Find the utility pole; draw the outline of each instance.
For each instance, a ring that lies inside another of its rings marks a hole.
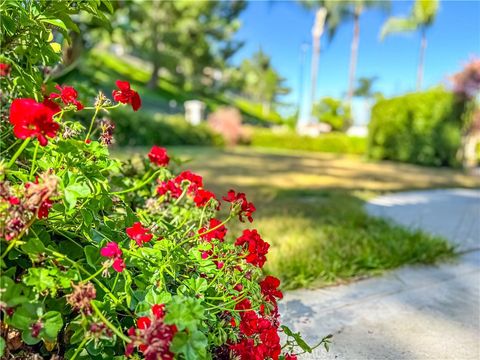
[[[298,82],[299,90],[298,102],[297,106],[298,116],[299,118],[301,115],[301,111],[303,103],[304,89],[304,69],[305,65],[306,55],[309,45],[306,43],[302,43],[300,47],[300,57],[299,78],[299,84]]]
[[[313,106],[315,102],[317,80],[318,74],[318,69],[320,53],[320,40],[324,30],[324,27],[327,14],[327,10],[325,7],[321,7],[316,11],[315,22],[312,29],[312,52],[311,69],[310,76],[311,80],[310,97],[308,107],[306,112],[305,117],[299,117],[297,124],[297,131],[301,132],[301,128],[311,123],[312,119],[312,114]]]

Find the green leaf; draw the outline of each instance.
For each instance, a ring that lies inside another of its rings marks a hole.
[[[299,332],[295,333],[285,325],[282,325],[281,327],[286,335],[294,338],[294,339],[296,343],[302,350],[306,352],[311,353],[313,349],[304,341],[300,333]]]
[[[28,330],[33,323],[38,320],[38,313],[41,308],[38,304],[23,304],[15,310],[14,314],[9,322],[12,326],[20,330]]]
[[[168,303],[171,299],[172,297],[170,293],[164,292],[157,292],[156,289],[152,288],[146,293],[145,300],[150,306],[152,306],[156,304],[163,304]]]
[[[41,240],[35,237],[31,237],[25,244],[21,246],[22,250],[29,254],[37,254],[41,253],[45,251],[45,247]]]
[[[28,345],[34,345],[40,342],[42,338],[38,337],[33,337],[29,328],[28,330],[24,330],[22,333],[22,340]]]
[[[196,330],[198,324],[204,317],[204,307],[200,303],[200,301],[194,298],[188,298],[180,296],[175,296],[169,304],[167,304],[167,308],[165,320],[165,323],[170,324],[175,324],[180,331],[186,328],[192,331]]]
[[[5,350],[6,346],[6,343],[3,337],[0,337],[0,357],[4,355]]]
[[[193,360],[200,359],[207,359],[207,354],[206,350],[208,345],[208,338],[200,331],[196,330],[194,331],[184,332],[180,332],[176,334],[171,344],[170,348],[176,355],[183,354],[185,359]]]
[[[51,292],[54,296],[56,292],[56,279],[51,274],[49,269],[41,268],[30,268],[27,275],[23,278],[23,282],[28,286],[33,287],[37,292],[41,293],[47,290]]]
[[[92,245],[88,245],[84,248],[84,252],[86,257],[87,262],[91,267],[96,268],[101,261],[101,259],[100,250],[96,247]]]
[[[68,185],[64,190],[64,194],[65,200],[68,205],[69,209],[71,209],[76,205],[77,199],[87,197],[91,193],[90,189],[86,183],[73,183],[75,184]]]
[[[23,289],[23,285],[16,283],[11,279],[4,276],[0,278],[0,288],[3,289],[3,292],[0,292],[0,301],[1,301],[7,304],[7,306],[13,307],[25,302],[28,301],[28,297],[22,296]]]
[[[39,21],[53,25],[62,29],[66,31],[68,31],[67,27],[66,26],[62,20],[58,19],[47,19],[43,18]]]
[[[56,311],[50,311],[46,313],[42,316],[43,324],[43,328],[40,333],[42,337],[46,340],[51,342],[56,341],[59,332],[63,326],[63,320],[60,312]]]

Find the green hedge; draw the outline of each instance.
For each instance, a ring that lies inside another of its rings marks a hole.
[[[334,133],[324,134],[317,137],[301,136],[292,131],[280,132],[278,133],[268,129],[254,129],[251,136],[251,145],[255,146],[277,148],[301,150],[332,153],[357,154],[364,154],[366,150],[366,139],[359,137],[349,136],[342,133]]]
[[[380,100],[373,108],[369,127],[368,154],[371,159],[387,159],[424,165],[435,166],[456,166],[460,165],[456,158],[457,152],[461,143],[462,115],[464,108],[464,104],[457,100],[454,95],[441,88],[435,88],[424,92],[412,93],[390,99]]]
[[[115,110],[112,114],[116,128],[114,132],[114,137],[118,146],[129,146],[172,145],[197,145],[218,146],[223,144],[223,139],[218,135],[212,132],[206,124],[202,124],[194,126],[185,121],[184,117],[173,115],[138,113],[129,112],[122,110]]]

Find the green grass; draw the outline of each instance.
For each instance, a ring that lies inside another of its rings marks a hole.
[[[362,208],[364,199],[387,192],[400,190],[439,187],[480,187],[480,180],[449,169],[433,169],[387,162],[375,163],[368,162],[359,157],[312,153],[238,148],[223,150],[208,148],[171,148],[173,154],[193,161],[183,166],[203,175],[207,187],[221,196],[230,188],[246,192],[249,199],[253,200],[258,209],[253,225],[271,245],[266,270],[282,279],[284,289],[292,289],[300,287],[315,287],[347,281],[360,277],[378,274],[383,271],[407,264],[427,264],[454,257],[454,249],[443,239],[403,228],[386,221],[368,216]],[[121,150],[120,157],[130,157],[133,152],[144,152],[148,149]],[[240,227],[236,226],[232,229],[238,234]]]

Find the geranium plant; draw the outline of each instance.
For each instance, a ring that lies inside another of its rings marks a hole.
[[[232,190],[220,198],[206,188],[201,176],[188,171],[173,173],[172,160],[164,148],[155,145],[140,164],[124,163],[109,156],[114,124],[100,119],[106,115],[114,118],[114,108],[127,104],[136,112],[141,106],[140,95],[126,82],[119,80],[110,100],[100,92],[92,106],[79,102],[76,90],[69,86],[59,86],[41,101],[28,98],[14,99],[10,106],[8,121],[12,130],[4,140],[9,146],[2,150],[0,169],[0,201],[1,275],[0,294],[1,326],[0,353],[6,358],[21,358],[35,355],[53,359],[198,359],[295,359],[298,353],[312,350],[298,334],[281,325],[277,302],[282,296],[279,280],[262,272],[269,246],[255,229],[246,229],[240,234],[229,234],[228,227],[231,221],[253,222],[256,208],[244,194]],[[92,113],[90,124],[86,128],[74,119],[78,111]],[[219,216],[221,207],[227,209],[224,219]],[[328,346],[328,336],[320,343]]]

